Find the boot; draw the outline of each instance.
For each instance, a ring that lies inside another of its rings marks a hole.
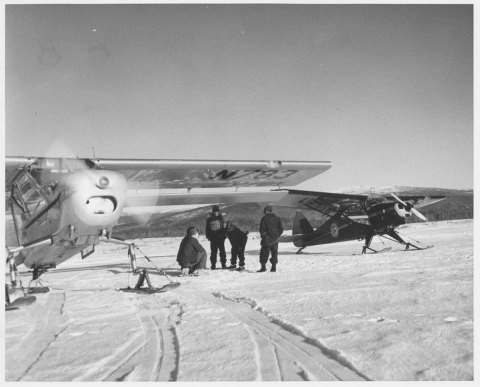
[[[266,272],[266,266],[264,265],[262,265],[260,270],[256,271],[259,272]]]
[[[273,263],[270,271],[272,272],[276,272],[276,265],[273,265]]]
[[[213,263],[211,265],[211,270],[215,270],[216,269],[216,265],[217,264]]]

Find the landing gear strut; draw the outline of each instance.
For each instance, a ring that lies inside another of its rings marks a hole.
[[[21,279],[16,266],[14,262],[14,257],[13,252],[9,252],[8,255],[7,260],[9,271],[11,286],[12,289],[15,289],[17,285],[17,276],[18,278],[18,282],[23,293],[23,297],[17,297],[13,302],[10,300],[9,291],[8,293],[9,288],[7,284],[5,284],[5,310],[9,310],[18,309],[19,306],[25,306],[35,302],[36,298],[35,296],[27,296],[23,287]]]
[[[16,266],[14,262],[14,258],[13,253],[10,252],[8,255],[7,260],[9,273],[10,275],[10,280],[12,287],[15,287],[17,283],[16,278],[16,274],[18,274],[18,272]]]
[[[148,271],[147,269],[139,270],[137,266],[135,249],[136,245],[132,243],[128,245],[128,257],[129,255],[130,264],[133,275],[136,275],[140,273],[140,276],[135,287],[137,290],[141,289],[145,282],[146,281],[148,285],[148,289],[152,289],[153,287],[150,280]]]
[[[153,288],[149,276],[148,271],[147,269],[143,269],[141,272],[140,276],[137,283],[135,287],[136,290],[141,289],[145,281],[147,281],[148,287],[149,289]]]
[[[372,251],[376,253],[377,251],[369,247],[372,241],[374,234],[373,228],[372,230],[368,230],[365,239],[365,245],[364,245],[362,250],[362,254],[367,254],[366,251],[367,249]]]
[[[153,287],[149,276],[149,271],[146,269],[138,269],[137,265],[136,254],[135,250],[141,250],[133,243],[129,243],[121,240],[108,238],[101,236],[100,239],[102,241],[111,243],[120,244],[128,247],[128,255],[130,263],[131,271],[133,275],[140,275],[140,276],[134,289],[129,287],[118,290],[129,292],[140,292],[150,294],[154,293],[161,292],[178,287],[181,283],[174,282],[168,277],[164,271],[154,265],[156,269],[170,281],[170,283],[160,288]],[[153,264],[150,260],[146,255],[142,253],[149,262]],[[143,287],[145,280],[147,283],[147,287]]]
[[[374,234],[373,228],[372,230],[367,231],[367,234],[365,239],[366,241],[365,246],[363,246],[362,253],[363,254],[367,254],[366,250],[368,249],[374,253],[378,253],[388,251],[392,249],[390,247],[382,249],[383,250],[375,250],[371,248],[370,247]]]

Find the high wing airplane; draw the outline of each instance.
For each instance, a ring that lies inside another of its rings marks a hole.
[[[23,157],[7,157],[5,162],[6,196],[6,231],[7,257],[12,285],[16,285],[17,266],[22,264],[33,271],[33,279],[37,279],[43,273],[79,253],[85,258],[93,252],[95,245],[104,242],[124,244],[128,249],[132,270],[135,274],[140,274],[135,262],[135,244],[112,238],[112,229],[118,222],[122,222],[122,214],[133,208],[221,203],[231,204],[242,202],[275,202],[289,194],[288,190],[277,189],[283,186],[293,186],[324,172],[331,167],[331,162],[273,161],[158,160],[99,159]],[[139,281],[143,283],[145,272]]]
[[[415,249],[424,249],[413,244],[405,242],[395,229],[399,226],[405,224],[405,220],[414,214],[423,220],[427,220],[414,206],[421,207],[432,204],[446,198],[446,196],[403,196],[399,197],[393,193],[383,196],[377,194],[367,195],[357,195],[289,190],[289,194],[283,198],[276,204],[280,206],[315,210],[329,217],[327,221],[315,230],[301,212],[297,212],[293,224],[292,235],[281,236],[279,242],[293,242],[295,246],[300,247],[297,253],[310,246],[340,242],[351,240],[366,240],[362,250],[362,255],[368,251],[379,252],[369,247],[375,235],[386,237],[401,244],[405,245],[407,250],[411,247]],[[365,223],[358,220],[365,219]]]

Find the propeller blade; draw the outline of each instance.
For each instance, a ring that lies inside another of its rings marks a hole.
[[[411,210],[416,216],[425,221],[427,221],[427,218],[417,210],[411,204]],[[405,206],[407,206],[407,203],[406,203],[399,198],[399,197],[392,193],[390,193],[396,200]]]
[[[427,221],[427,218],[417,210],[412,207],[411,210],[416,216],[425,221]]]
[[[399,202],[405,206],[408,205],[403,201],[399,198],[399,197],[392,193],[389,194],[392,196]]]

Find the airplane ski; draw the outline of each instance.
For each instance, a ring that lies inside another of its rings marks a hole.
[[[131,288],[131,287],[116,289],[119,291],[141,294],[151,294],[160,293],[175,289],[176,288],[180,286],[180,282],[175,282],[167,284],[160,288],[153,287],[135,288]]]
[[[435,245],[428,245],[430,246],[423,247],[419,247],[415,246],[415,249],[411,249],[407,247],[404,251],[420,251],[425,250],[431,248],[435,247],[433,246]]]
[[[360,254],[356,253],[351,255],[368,255],[377,254],[389,251],[393,249],[390,247],[386,247],[386,248],[379,250],[374,250],[369,248],[369,250],[372,250],[372,252],[366,253],[368,252],[363,252]]]
[[[20,308],[21,307],[27,306],[32,304],[36,301],[36,297],[34,296],[23,296],[25,297],[20,297],[16,299],[12,302],[7,302],[5,306],[5,310],[15,310]]]

